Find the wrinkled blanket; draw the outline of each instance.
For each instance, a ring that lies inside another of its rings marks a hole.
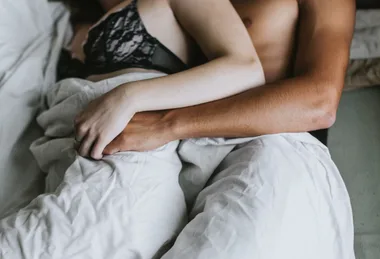
[[[192,202],[197,193],[201,190],[218,164],[232,149],[237,142],[241,143],[249,140],[200,139],[183,141],[179,148],[177,140],[155,150],[147,152],[123,152],[105,157],[100,162],[78,156],[74,148],[74,117],[92,100],[122,83],[165,75],[158,73],[132,73],[95,83],[80,79],[65,79],[54,86],[47,92],[46,109],[36,119],[44,131],[44,136],[33,143],[31,149],[41,169],[47,173],[45,194],[38,196],[30,205],[0,222],[0,258],[151,258],[167,244],[174,239],[187,221],[187,211],[184,192],[188,203]],[[182,162],[186,162],[178,181],[182,167]]]

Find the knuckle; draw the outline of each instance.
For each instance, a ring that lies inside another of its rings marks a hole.
[[[86,125],[84,124],[79,124],[77,128],[77,134],[81,135],[85,135],[87,133],[88,129]]]
[[[89,135],[95,137],[93,136],[99,135],[99,131],[94,127],[91,127],[87,129]]]

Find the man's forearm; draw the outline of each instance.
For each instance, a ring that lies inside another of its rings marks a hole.
[[[173,138],[180,139],[196,137],[239,137],[288,132],[299,132],[310,131],[330,127],[334,122],[344,82],[344,77],[347,65],[355,18],[355,0],[304,0],[298,1],[300,14],[294,70],[296,77],[260,87],[254,88],[238,95],[217,101],[192,107],[169,111],[165,117],[173,133]]]
[[[286,132],[301,132],[315,130],[330,127],[333,123],[335,119],[336,103],[340,96],[340,93],[333,93],[331,89],[338,89],[330,86],[333,82],[314,80],[309,76],[300,76],[249,90],[243,93],[221,100],[196,106],[180,109],[172,110],[167,113],[166,118],[170,123],[175,138],[180,139],[202,137],[236,137],[253,136]]]

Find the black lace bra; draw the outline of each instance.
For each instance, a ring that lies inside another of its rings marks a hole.
[[[85,55],[85,62],[83,63],[76,59],[71,58],[71,54],[67,51],[63,51],[60,58],[58,66],[58,79],[73,77],[85,78],[90,75],[97,74],[104,74],[127,68],[137,68],[152,69],[164,72],[170,74],[179,72],[188,68],[186,64],[181,60],[177,56],[154,37],[149,34],[146,29],[139,14],[137,7],[137,0],[133,0],[130,4],[118,11],[110,14],[89,31],[87,40],[83,47]]]

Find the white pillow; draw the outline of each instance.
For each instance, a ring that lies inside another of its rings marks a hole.
[[[0,74],[0,78],[4,78],[5,73],[10,70],[32,52],[33,48],[35,48],[40,44],[42,40],[46,39],[49,34],[49,28],[52,24],[50,11],[46,0],[0,0]]]
[[[37,195],[43,185],[43,176],[29,150],[29,146],[32,141],[39,137],[41,133],[38,126],[34,122],[36,114],[41,105],[41,97],[48,86],[52,85],[55,79],[55,68],[68,23],[68,14],[60,3],[49,3],[45,0],[0,0],[0,218],[10,212],[16,210],[27,203]]]

